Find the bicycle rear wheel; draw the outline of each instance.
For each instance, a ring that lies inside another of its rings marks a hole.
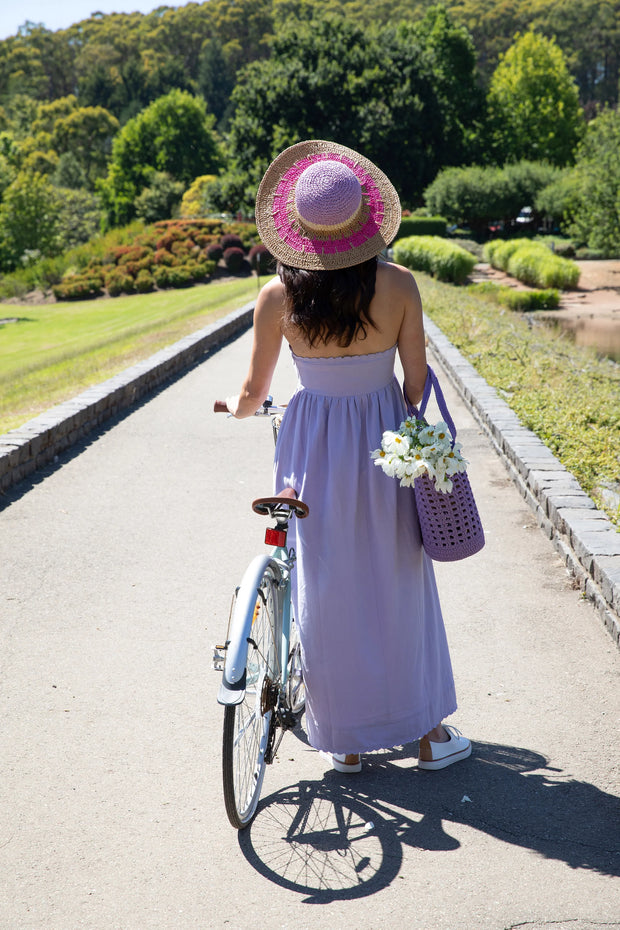
[[[249,824],[256,811],[263,782],[272,714],[280,687],[279,650],[281,635],[281,618],[274,578],[271,569],[267,567],[257,588],[253,603],[246,672],[246,687],[243,702],[225,707],[223,738],[223,786],[226,811],[231,824],[238,830]]]
[[[294,619],[291,619],[288,670],[287,693],[288,700],[291,711],[297,716],[301,714],[305,707],[305,684],[303,678],[301,659],[301,649],[298,632]]]

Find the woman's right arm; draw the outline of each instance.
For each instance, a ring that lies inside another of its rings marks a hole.
[[[417,405],[422,398],[427,372],[427,368],[422,306],[420,295],[414,278],[410,271],[400,266],[393,266],[401,272],[398,291],[404,310],[401,326],[398,336],[398,350],[404,373],[404,386],[405,396],[413,405]]]

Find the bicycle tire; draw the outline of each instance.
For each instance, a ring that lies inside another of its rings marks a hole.
[[[279,645],[281,637],[282,621],[273,573],[267,565],[259,584],[253,604],[246,671],[246,686],[243,702],[225,707],[222,750],[222,767],[225,808],[230,823],[237,829],[245,828],[254,817],[260,796],[266,764],[266,753],[273,709],[271,696],[278,693],[281,677],[279,666]]]

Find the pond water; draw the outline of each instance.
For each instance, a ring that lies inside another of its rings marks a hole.
[[[588,318],[563,318],[558,316],[551,319],[547,318],[549,323],[570,335],[577,345],[594,348],[598,354],[608,357],[620,364],[620,318],[612,319],[592,317]]]

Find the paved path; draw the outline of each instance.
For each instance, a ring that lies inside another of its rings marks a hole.
[[[471,760],[439,773],[416,772],[413,747],[369,756],[363,775],[348,780],[328,771],[300,734],[288,736],[265,780],[263,802],[253,826],[239,837],[227,824],[221,800],[219,762],[221,711],[215,701],[218,676],[209,670],[210,646],[223,632],[230,594],[245,562],[259,549],[263,522],[249,512],[248,500],[270,486],[270,434],[264,421],[237,422],[210,414],[211,400],[238,388],[250,352],[248,333],[72,454],[23,494],[18,487],[0,520],[0,930],[204,930],[208,928],[323,928],[479,930],[519,927],[579,930],[620,927],[620,780],[618,651],[598,616],[571,586],[564,567],[463,405],[445,385],[448,402],[459,424],[487,533],[488,547],[471,561],[437,567],[461,705],[453,720],[476,744]],[[280,398],[292,388],[292,374],[283,356],[273,393]]]

